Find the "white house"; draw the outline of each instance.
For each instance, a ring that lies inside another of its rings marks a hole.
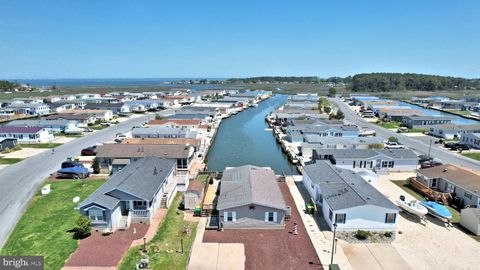
[[[45,128],[41,127],[36,127],[14,126],[0,126],[0,138],[8,138],[17,139],[18,142],[29,143],[39,143],[48,142],[54,139],[53,133]]]
[[[325,161],[317,161],[316,163],[308,165],[304,167],[303,183],[312,198],[318,206],[328,226],[333,230],[334,224],[337,224],[337,230],[344,231],[363,230],[386,231],[395,230],[397,223],[397,217],[399,212],[398,207],[360,176],[349,170],[337,168]]]
[[[469,133],[480,133],[480,125],[476,124],[472,125],[464,125],[450,124],[447,124],[443,125],[432,125],[429,129],[429,134],[434,136],[439,137],[446,139],[460,139],[465,135]]]
[[[480,133],[465,133],[467,134],[463,134],[461,138],[461,143],[469,146],[473,148],[480,148]]]

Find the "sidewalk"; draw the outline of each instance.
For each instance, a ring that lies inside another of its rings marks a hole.
[[[324,268],[327,269],[331,259],[331,255],[333,232],[324,230],[325,231],[320,230],[313,216],[309,215],[305,213],[305,201],[296,184],[301,184],[301,176],[287,176],[286,181],[287,185],[294,200],[297,208],[304,223],[308,234],[314,246],[318,256]],[[334,263],[339,265],[341,270],[351,270],[353,269],[338,242],[336,254],[334,254]]]

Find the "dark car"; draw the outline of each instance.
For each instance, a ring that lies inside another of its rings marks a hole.
[[[63,168],[57,171],[57,178],[76,179],[81,179],[88,178],[90,174],[87,168],[83,167],[83,165],[79,166],[75,166],[71,167]]]
[[[91,146],[93,147],[88,147],[84,149],[81,150],[81,155],[84,156],[95,156],[96,154],[95,149],[96,151],[96,146]]]
[[[450,149],[453,150],[461,151],[465,150],[469,150],[472,149],[468,146],[463,144],[457,143]]]
[[[444,142],[444,147],[450,149],[451,149],[458,143],[452,142],[446,142],[445,144]]]
[[[421,155],[417,156],[419,157],[419,163],[421,163],[428,162],[433,160],[433,158],[427,155]]]
[[[420,163],[420,167],[423,169],[424,168],[429,168],[441,165],[442,165],[444,164],[438,161],[432,160],[431,161],[427,161],[423,162]]]
[[[62,169],[67,168],[80,166],[83,167],[83,164],[79,163],[81,162],[73,161],[66,161],[62,163],[61,166]]]

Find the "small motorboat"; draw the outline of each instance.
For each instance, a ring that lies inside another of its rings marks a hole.
[[[405,196],[401,195],[397,203],[400,208],[409,213],[419,217],[421,219],[423,219],[426,214],[428,213],[428,209],[419,202],[415,200],[412,200],[408,202],[405,200]]]
[[[427,208],[429,213],[430,214],[435,217],[441,220],[441,221],[449,223],[452,216],[451,212],[443,205],[433,201],[422,201],[421,204]]]

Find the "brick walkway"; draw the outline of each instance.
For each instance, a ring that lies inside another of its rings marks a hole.
[[[147,232],[149,226],[144,224],[132,224],[130,228],[126,230],[118,230],[112,234],[104,237],[100,232],[93,232],[91,236],[80,241],[79,247],[66,263],[63,270],[70,269],[69,267],[83,267],[80,269],[89,269],[85,267],[116,267],[119,263],[131,245],[134,240],[143,238]],[[136,234],[133,234],[134,228],[136,229]]]
[[[323,269],[322,265],[320,261],[309,237],[292,196],[286,183],[279,183],[287,205],[291,206],[292,214],[290,221],[285,222],[285,229],[277,230],[226,230],[222,232],[216,231],[205,231],[204,235],[203,242],[218,243],[243,243],[245,247],[245,269],[259,270],[296,269]],[[293,226],[293,222],[297,222],[298,228],[298,235],[293,235],[289,233]]]
[[[145,234],[144,238],[146,238],[146,242],[148,242],[152,240],[156,233],[158,228],[162,222],[168,211],[168,209],[160,208],[158,209],[157,209],[154,216],[151,221],[150,225],[146,233]],[[131,244],[131,247],[137,246],[143,244],[143,238],[142,238],[134,240]]]

